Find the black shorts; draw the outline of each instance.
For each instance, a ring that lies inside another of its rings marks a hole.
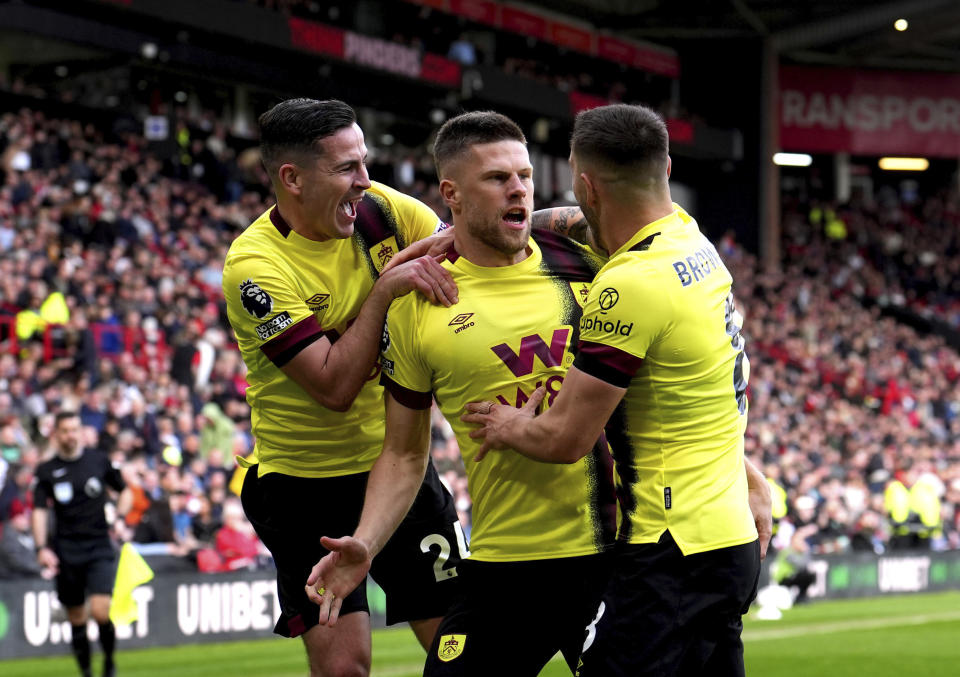
[[[367,482],[367,473],[327,478],[304,478],[272,473],[257,478],[257,465],[246,472],[241,497],[245,512],[260,538],[271,552],[277,567],[278,592],[282,613],[274,631],[281,636],[296,637],[318,623],[319,607],[308,599],[303,586],[312,568],[328,551],[320,545],[320,536],[341,537],[353,533],[359,521]],[[458,588],[457,568],[460,563],[457,516],[452,497],[442,484],[431,462],[412,508],[393,536],[373,561],[370,574],[386,593],[387,624],[444,616],[455,596]],[[366,594],[366,586],[362,584],[343,600],[340,615],[361,611],[369,612]]]
[[[589,628],[577,677],[620,677],[709,675],[713,677],[743,677],[742,618],[756,594],[760,568],[759,541],[684,557],[668,531],[657,544],[618,545],[610,584]]]
[[[83,605],[87,595],[111,595],[116,577],[116,553],[109,541],[87,543],[59,542],[55,549],[59,562],[58,573],[56,579],[57,594],[60,602],[64,607],[77,607]]]
[[[560,650],[573,671],[583,645],[587,626],[594,614],[607,581],[610,561],[606,554],[580,557],[503,563],[468,560],[461,565],[462,589],[459,598],[442,622],[428,654],[424,673],[425,677],[509,675],[513,677],[536,677],[548,661]]]

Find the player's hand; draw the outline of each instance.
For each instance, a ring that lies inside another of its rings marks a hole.
[[[43,547],[37,553],[37,561],[42,568],[51,570],[56,573],[58,571],[59,561],[57,556],[52,549],[48,547]]]
[[[396,298],[413,291],[419,292],[434,304],[441,304],[448,307],[458,302],[458,289],[449,272],[440,265],[443,255],[437,257],[426,255],[398,265],[382,275],[377,283],[389,293],[391,298]]]
[[[450,227],[440,232],[418,241],[408,246],[393,256],[380,273],[385,274],[394,267],[422,256],[430,256],[437,257],[445,254],[453,244],[454,232],[454,227]]]
[[[750,508],[753,515],[759,537],[761,560],[765,558],[772,535],[772,497],[769,485],[765,481],[749,487],[748,496]]]
[[[541,386],[536,389],[522,408],[516,408],[487,401],[479,402],[471,402],[466,405],[466,413],[461,416],[461,421],[469,423],[478,424],[482,426],[470,431],[469,436],[474,439],[482,439],[483,443],[474,457],[474,461],[478,462],[482,460],[490,449],[504,449],[510,446],[505,437],[506,431],[510,424],[521,418],[535,418],[539,407],[546,394],[546,389]]]
[[[367,546],[361,541],[350,536],[337,539],[322,537],[321,544],[331,551],[312,568],[305,585],[306,594],[311,601],[320,606],[319,624],[332,626],[336,624],[343,601],[365,579],[372,560]]]

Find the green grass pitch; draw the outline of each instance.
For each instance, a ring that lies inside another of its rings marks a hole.
[[[788,611],[780,621],[745,620],[744,638],[748,676],[756,677],[901,677],[908,674],[929,677],[955,677],[960,671],[960,591],[944,593],[811,603]],[[299,642],[277,639],[246,642],[122,651],[118,654],[118,674],[122,677],[198,677],[240,675],[247,677],[301,677],[307,673]],[[424,654],[408,629],[393,629],[374,632],[372,677],[414,677],[420,675]],[[56,677],[78,674],[70,657],[0,661],[0,673],[5,677]],[[557,657],[541,672],[542,677],[569,676],[565,663]],[[95,656],[95,670],[100,665]]]

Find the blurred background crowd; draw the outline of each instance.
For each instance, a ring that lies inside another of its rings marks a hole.
[[[269,565],[269,558],[240,510],[235,458],[253,450],[244,367],[226,318],[221,291],[222,262],[231,240],[273,203],[251,128],[221,111],[170,101],[119,101],[129,115],[97,115],[134,89],[126,82],[74,79],[68,85],[17,78],[0,82],[0,91],[29,103],[0,113],[0,577],[39,576],[29,529],[34,471],[48,455],[53,415],[66,408],[80,412],[87,446],[108,452],[135,493],[134,509],[112,523],[116,538],[203,572]],[[924,193],[888,188],[838,204],[814,193],[784,195],[780,262],[763,264],[724,222],[724,215],[695,213],[733,274],[750,363],[747,452],[773,483],[778,547],[815,554],[906,549],[960,550],[960,199],[955,183]],[[469,65],[485,64],[554,88],[612,100],[635,101],[648,81],[639,71],[596,68],[585,60],[543,58],[520,35],[496,47],[449,16],[422,29],[423,7],[389,2],[368,32]],[[439,198],[427,143],[391,146],[380,136],[371,139],[370,176],[424,200],[445,220],[450,216]],[[456,441],[448,424],[435,411],[431,453],[469,535],[471,504]],[[262,0],[248,4],[357,29],[357,16],[342,17],[311,1]],[[161,141],[150,137],[142,123],[145,112],[168,118],[171,132]],[[673,118],[686,116],[680,107],[646,88],[643,100]],[[567,188],[556,182],[540,196],[537,207],[568,204]]]

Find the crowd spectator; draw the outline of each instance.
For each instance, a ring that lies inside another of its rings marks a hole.
[[[133,509],[113,529],[118,538],[145,544],[159,552],[195,559],[235,540],[228,561],[262,563],[232,509],[233,457],[253,450],[244,368],[225,320],[219,287],[223,254],[238,231],[268,207],[266,184],[256,171],[227,169],[229,176],[246,178],[224,191],[219,169],[191,170],[193,158],[210,158],[190,141],[188,165],[158,155],[142,137],[26,109],[0,115],[0,528],[15,542],[35,469],[46,449],[54,413],[66,408],[82,411],[86,444],[109,452],[135,493]],[[794,551],[816,555],[857,550],[882,553],[901,546],[960,550],[960,356],[938,332],[921,333],[881,311],[892,302],[960,324],[954,273],[960,262],[955,240],[958,197],[947,191],[914,203],[898,205],[884,192],[873,209],[786,201],[782,267],[768,270],[726,234],[717,247],[733,273],[751,365],[747,452],[786,492],[789,511],[781,521],[782,533],[800,533],[804,542],[785,541]],[[395,152],[374,160],[384,179],[422,198],[444,215],[427,155]],[[445,421],[435,413],[431,449],[439,473],[454,495],[464,530],[469,533],[471,506],[458,449]],[[190,132],[236,165],[252,161],[213,124]],[[884,495],[898,481],[906,491],[906,516],[895,514]],[[17,335],[17,315],[36,311],[42,320],[28,336]],[[43,320],[43,303],[56,293],[59,321]]]

